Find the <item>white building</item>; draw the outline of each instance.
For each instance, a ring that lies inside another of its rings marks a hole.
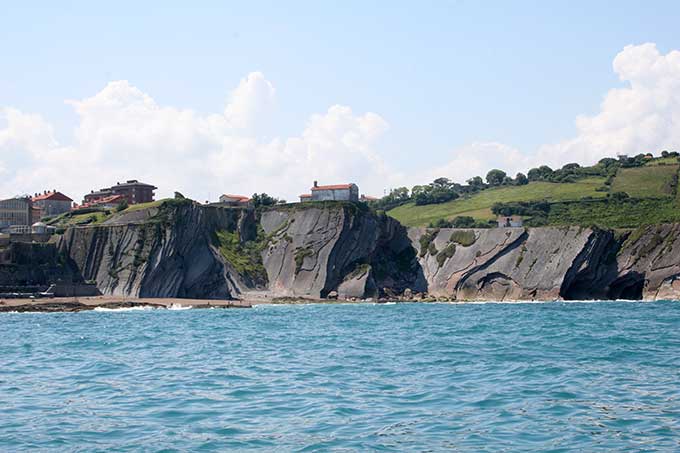
[[[310,199],[313,201],[359,201],[359,189],[357,185],[352,183],[346,184],[329,185],[321,186],[315,180],[314,185],[311,189],[311,195],[300,195],[300,201],[306,201]]]
[[[246,196],[240,195],[224,194],[219,197],[219,202],[231,206],[251,206],[252,202],[251,198]]]

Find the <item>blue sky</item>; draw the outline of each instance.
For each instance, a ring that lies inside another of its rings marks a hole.
[[[195,2],[198,6],[183,2],[63,2],[6,2],[0,21],[0,108],[10,107],[25,113],[39,114],[50,125],[60,146],[71,146],[80,118],[66,99],[80,100],[94,96],[110,82],[124,79],[160,105],[207,115],[222,112],[230,94],[249,73],[259,70],[276,90],[276,111],[261,141],[300,135],[314,113],[323,114],[333,105],[349,106],[355,116],[374,111],[390,126],[371,147],[398,172],[409,173],[446,165],[456,149],[478,142],[501,143],[529,156],[542,146],[571,139],[578,133],[574,122],[578,114],[596,115],[608,90],[626,86],[612,69],[612,60],[627,46],[653,42],[662,56],[679,47],[680,2],[468,2]],[[2,152],[23,152],[15,145]]]

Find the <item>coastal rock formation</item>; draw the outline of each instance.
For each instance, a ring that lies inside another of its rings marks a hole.
[[[335,202],[276,206],[260,210],[205,206],[186,200],[173,200],[147,209],[129,210],[101,224],[68,228],[58,244],[66,264],[85,280],[94,280],[103,294],[144,297],[176,297],[214,299],[293,297],[355,299],[374,297],[435,297],[456,300],[526,300],[651,299],[680,298],[680,225],[663,225],[616,231],[577,227],[450,229],[403,228],[395,219],[373,212],[362,204]]]
[[[30,286],[45,287],[51,283],[62,282],[81,282],[82,278],[78,274],[76,269],[69,265],[53,244],[14,242],[5,247],[0,249],[0,287]]]
[[[376,295],[380,287],[388,287],[395,295],[410,286],[417,286],[418,266],[405,229],[393,219],[373,213],[364,206],[350,203],[329,203],[310,206],[282,206],[264,210],[258,217],[253,209],[202,206],[187,200],[180,200],[115,216],[102,224],[68,228],[60,242],[60,249],[87,280],[94,280],[103,294],[143,297],[170,297],[224,299],[244,297],[245,293],[271,298],[287,296],[321,298],[336,290],[344,297],[364,298]]]
[[[340,204],[300,205],[285,208],[279,207],[263,212],[261,218],[261,225],[269,240],[263,252],[263,263],[268,275],[269,290],[273,296],[296,296],[325,297],[332,291],[337,290],[339,297],[360,298],[376,296],[379,288],[386,287],[395,292],[400,292],[411,285],[417,285],[418,266],[405,229],[394,219],[374,214],[362,205],[346,203]]]
[[[578,227],[514,228],[466,230],[446,229],[410,229],[409,234],[418,251],[430,295],[458,300],[517,300],[660,299],[680,299],[680,225],[661,225],[620,232]]]
[[[143,297],[172,297],[218,299],[235,298],[245,287],[256,287],[258,283],[256,276],[236,270],[236,265],[226,260],[220,252],[219,233],[235,235],[237,243],[244,242],[256,235],[252,211],[223,208],[202,207],[186,199],[114,218],[101,225],[68,228],[59,246],[80,271],[86,280],[94,280],[103,294]]]

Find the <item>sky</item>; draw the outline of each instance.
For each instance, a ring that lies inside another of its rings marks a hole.
[[[264,192],[293,201],[317,180],[322,183],[356,182],[363,193],[378,196],[395,187],[423,184],[442,176],[460,182],[498,167],[512,174],[544,163],[556,167],[572,161],[587,165],[607,156],[680,149],[680,2],[531,1],[307,2],[214,1],[180,2],[41,2],[0,0],[0,198],[58,188],[78,202],[86,192],[134,178],[159,186],[158,197],[171,196],[175,190],[200,201],[215,200],[223,193],[246,194]]]

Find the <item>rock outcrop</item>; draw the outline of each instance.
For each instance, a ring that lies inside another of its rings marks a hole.
[[[399,292],[410,286],[417,284],[418,266],[405,229],[397,222],[389,217],[376,215],[362,205],[345,203],[339,204],[330,203],[315,205],[296,205],[284,208],[280,207],[263,212],[261,218],[261,226],[269,239],[263,254],[263,263],[268,275],[269,290],[273,296],[296,296],[325,297],[332,291],[336,291],[341,298],[360,298],[376,296],[381,288],[387,287],[390,291]]]
[[[86,280],[94,280],[103,294],[144,297],[177,297],[214,299],[294,297],[356,299],[372,297],[396,298],[420,295],[457,300],[665,299],[680,298],[680,225],[662,225],[624,231],[611,231],[592,228],[568,227],[470,229],[406,229],[395,220],[358,204],[335,202],[276,206],[257,212],[251,209],[204,206],[185,200],[173,200],[152,208],[126,211],[101,225],[68,228],[58,244],[67,264]]]
[[[515,228],[466,230],[446,229],[410,229],[409,234],[418,251],[430,295],[458,300],[519,300],[658,299],[680,299],[680,225],[661,225],[619,232],[577,227]]]
[[[239,243],[254,238],[255,232],[254,214],[247,210],[207,207],[200,206],[188,200],[167,202],[161,206],[116,217],[101,225],[68,228],[61,241],[60,248],[78,268],[86,280],[94,280],[103,294],[143,297],[172,297],[218,299],[236,298],[245,288],[258,286],[257,279],[245,272],[239,272],[234,264],[226,260],[220,252],[218,233],[223,232],[235,235]]]

